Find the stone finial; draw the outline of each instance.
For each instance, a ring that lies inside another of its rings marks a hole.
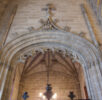
[[[50,3],[46,5],[46,8],[42,8],[43,11],[46,11],[47,15],[47,17],[49,17],[53,15],[52,12],[52,11],[56,10],[56,9],[53,4],[50,4]]]

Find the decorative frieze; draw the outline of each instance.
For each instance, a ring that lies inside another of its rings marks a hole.
[[[35,56],[37,52],[41,52],[43,55],[45,51],[46,52],[49,48],[50,51],[52,51],[52,53],[58,52],[61,53],[62,56],[65,57],[66,57],[67,54],[70,58],[71,58],[73,62],[78,62],[84,67],[85,66],[83,61],[81,57],[79,56],[81,55],[79,55],[74,51],[70,49],[62,48],[56,48],[52,46],[50,48],[46,46],[45,47],[41,47],[34,49],[33,49],[29,51],[23,52],[25,53],[21,55],[16,59],[18,59],[17,62],[20,63],[18,62],[24,63],[27,58],[31,56]]]

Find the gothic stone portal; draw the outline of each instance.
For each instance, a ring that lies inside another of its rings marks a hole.
[[[88,93],[89,98],[92,100],[102,100],[102,79],[101,72],[102,68],[101,58],[98,51],[96,47],[88,41],[79,36],[61,29],[55,25],[55,23],[52,19],[50,13],[51,8],[46,10],[49,12],[48,19],[45,21],[41,21],[43,25],[38,30],[34,30],[32,27],[29,31],[29,33],[26,33],[15,39],[11,41],[7,44],[5,46],[1,51],[0,53],[1,57],[0,59],[1,63],[0,72],[0,100],[8,100],[8,98],[12,98],[10,96],[10,94],[12,90],[12,85],[14,81],[9,81],[15,79],[15,72],[16,68],[17,58],[19,58],[18,62],[19,61],[25,62],[24,59],[23,60],[22,59],[22,55],[23,57],[24,58],[26,58],[25,54],[30,51],[35,51],[37,50],[43,52],[45,48],[49,49],[53,51],[56,49],[59,50],[64,51],[64,53],[66,53],[70,54],[70,57],[74,58],[74,60],[78,62],[82,65],[85,77],[86,85]],[[33,52],[32,53],[28,53],[30,56]]]
[[[48,48],[52,50],[52,51],[55,49],[61,50],[67,52],[80,62],[83,68],[85,77],[86,84],[88,92],[89,98],[93,100],[101,100],[102,96],[101,95],[102,90],[101,89],[102,84],[101,83],[101,76],[100,69],[101,65],[100,62],[101,62],[99,54],[97,49],[90,43],[84,39],[80,37],[69,32],[64,32],[57,30],[53,31],[53,30],[48,31],[40,31],[36,32],[36,31],[22,36],[14,40],[9,43],[2,49],[1,56],[1,71],[0,75],[1,81],[0,80],[1,86],[0,94],[1,100],[5,100],[5,97],[8,98],[9,94],[11,90],[11,88],[9,85],[13,82],[10,82],[11,76],[15,76],[11,73],[15,70],[16,66],[11,63],[14,62],[16,63],[15,60],[17,57],[21,57],[21,55],[25,55],[23,54],[32,50],[41,50],[42,52],[42,48]],[[97,73],[98,71],[98,75]],[[10,88],[8,88],[9,86]]]

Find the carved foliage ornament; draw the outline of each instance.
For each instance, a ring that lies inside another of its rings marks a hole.
[[[56,25],[58,24],[55,24],[59,21],[56,19],[54,20],[52,19],[53,15],[52,11],[56,10],[56,9],[53,4],[47,4],[45,9],[44,7],[42,10],[42,11],[46,11],[46,14],[47,20],[45,20],[41,19],[40,22],[42,25],[41,27],[36,30],[35,31],[33,27],[28,28],[30,32],[37,31],[44,31],[42,30],[46,31],[55,30],[53,31],[57,30],[61,30],[69,32],[71,28],[67,26],[63,29],[60,27]]]
[[[32,57],[36,56],[37,51],[38,52],[42,52],[40,53],[44,54],[44,52],[48,50],[48,49],[52,51],[52,53],[59,52],[61,53],[63,57],[66,57],[68,55],[72,60],[72,62],[77,62],[81,64],[83,67],[84,65],[84,64],[83,60],[80,55],[79,55],[74,51],[70,49],[67,49],[63,48],[65,49],[60,48],[56,48],[52,47],[51,48],[45,47],[38,47],[40,48],[33,49],[29,51],[25,52],[21,55],[19,56],[17,62],[20,63],[25,63],[25,61],[28,57],[32,56]]]
[[[28,28],[28,29],[29,32],[22,32],[24,33],[20,33],[22,34],[28,33],[29,34],[30,31],[31,34],[32,33],[38,31],[59,31],[70,32],[74,34],[75,33],[80,36],[83,37],[87,34],[84,32],[77,33],[75,32],[71,32],[71,27],[67,26],[66,26],[63,28],[61,28],[61,27],[57,25],[58,19],[53,19],[55,20],[52,19],[53,15],[52,11],[55,11],[56,9],[53,4],[47,4],[45,8],[42,8],[42,11],[46,11],[46,15],[47,19],[46,20],[42,19],[40,21],[41,25],[42,24],[39,28],[35,29],[33,26],[29,27]],[[21,34],[16,32],[13,34],[16,34],[18,36],[20,35],[18,34]]]
[[[55,11],[56,9],[53,4],[48,4],[46,5],[46,8],[43,8],[42,11],[46,11],[46,17],[48,18],[45,20],[42,19],[40,21],[41,24],[42,24],[42,26],[35,30],[34,27],[30,27],[28,28],[29,32],[35,32],[35,31],[51,31],[51,30],[54,31],[57,30],[58,31],[59,30],[60,31],[61,30],[61,31],[65,31],[65,32],[71,32],[71,27],[68,26],[65,26],[64,28],[62,28],[57,25],[58,19],[53,20],[52,18],[53,17],[53,14],[52,11]],[[84,37],[87,34],[84,32],[77,33],[79,36]],[[73,33],[73,32],[72,32]],[[76,33],[76,32],[75,33]]]

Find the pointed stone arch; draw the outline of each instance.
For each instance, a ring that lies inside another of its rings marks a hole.
[[[26,52],[30,50],[35,49],[48,48],[54,49],[55,48],[63,50],[67,50],[67,52],[73,55],[75,59],[79,61],[82,64],[85,76],[86,84],[87,85],[89,98],[93,100],[101,100],[102,96],[102,81],[101,83],[102,77],[101,73],[102,67],[101,69],[102,65],[101,58],[96,47],[92,44],[86,40],[81,37],[76,35],[69,32],[62,31],[56,30],[42,31],[42,30],[40,31],[34,31],[28,34],[28,33],[21,36],[11,41],[6,45],[5,46],[2,50],[0,54],[1,54],[1,58],[0,59],[1,63],[0,74],[0,100],[2,100],[3,92],[5,89],[4,87],[7,85],[6,80],[9,68],[14,56],[19,52],[20,56],[22,53],[22,52]],[[77,58],[78,56],[78,60]],[[10,76],[9,77],[10,79]]]

